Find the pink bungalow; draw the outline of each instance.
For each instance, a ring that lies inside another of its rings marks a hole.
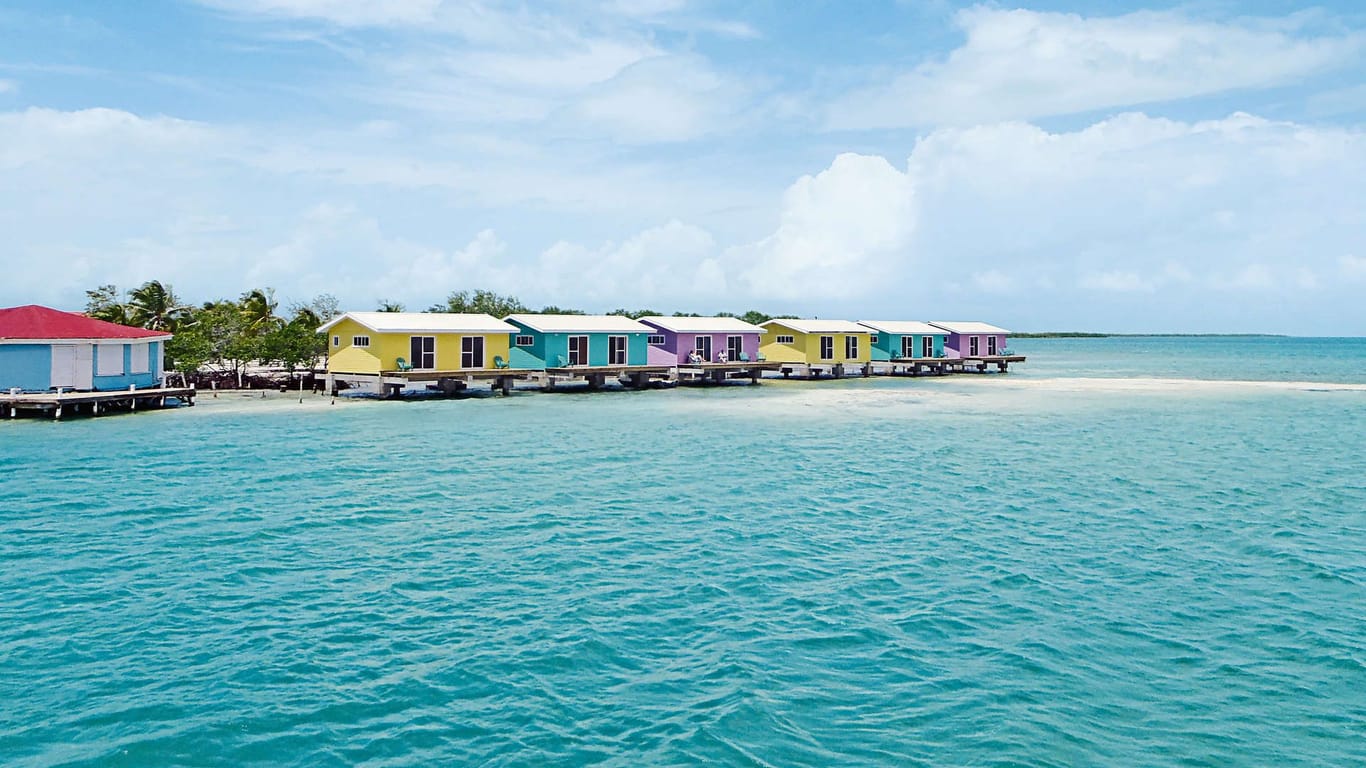
[[[705,362],[712,363],[726,361],[731,363],[757,361],[760,339],[764,329],[732,317],[675,317],[649,316],[638,318],[640,322],[655,330],[648,338],[649,363],[655,365],[687,365],[693,351]]]
[[[946,356],[950,358],[970,358],[993,357],[1003,354],[1006,349],[1008,331],[986,323],[966,321],[932,321],[928,324],[941,329],[948,334],[944,347]]]

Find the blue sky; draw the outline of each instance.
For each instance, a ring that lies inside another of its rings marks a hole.
[[[1129,2],[994,3],[645,0],[521,3],[438,0],[193,0],[122,3],[21,1],[0,6],[0,226],[5,266],[0,305],[37,302],[79,309],[87,287],[162,279],[196,302],[269,285],[285,302],[333,292],[346,308],[371,309],[380,298],[422,308],[453,290],[480,287],[516,294],[532,305],[786,312],[831,317],[989,320],[1018,330],[1237,331],[1340,335],[1366,334],[1366,20],[1357,3],[1200,2],[1139,7]]]

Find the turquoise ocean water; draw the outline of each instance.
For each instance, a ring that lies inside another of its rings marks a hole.
[[[394,403],[205,402],[193,409],[62,422],[0,422],[0,765],[108,765],[1059,765],[1360,765],[1366,753],[1366,340],[1122,340],[1014,341],[1031,361],[1010,375],[816,383]]]

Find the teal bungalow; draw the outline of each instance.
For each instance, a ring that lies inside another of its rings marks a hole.
[[[172,336],[166,332],[121,325],[88,317],[84,315],[35,305],[0,309],[0,391],[46,392],[52,390],[107,391],[157,387],[162,380],[164,345]]]
[[[945,357],[945,342],[949,332],[924,322],[908,321],[860,321],[859,324],[869,328],[872,334],[871,345],[872,361],[884,361],[902,359],[928,359]]]
[[[628,317],[613,316],[533,314],[513,314],[503,320],[516,327],[510,350],[510,367],[522,369],[581,367],[645,366],[649,363],[648,338],[655,330]]]

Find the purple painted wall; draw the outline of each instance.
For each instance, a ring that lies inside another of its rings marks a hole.
[[[717,354],[727,349],[727,336],[741,336],[741,349],[752,360],[756,360],[758,356],[761,333],[719,333],[707,334],[677,333],[661,328],[654,334],[664,336],[665,343],[659,346],[649,345],[649,363],[655,365],[666,365],[686,364],[688,354],[695,348],[697,336],[711,336],[712,356],[708,362],[714,362]]]
[[[1007,336],[1003,334],[962,334],[948,333],[945,343],[945,357],[956,358],[972,357],[970,339],[974,337],[978,338],[978,350],[975,356],[985,356],[996,354],[1007,348]],[[995,350],[991,350],[990,341],[991,337],[995,339]]]

